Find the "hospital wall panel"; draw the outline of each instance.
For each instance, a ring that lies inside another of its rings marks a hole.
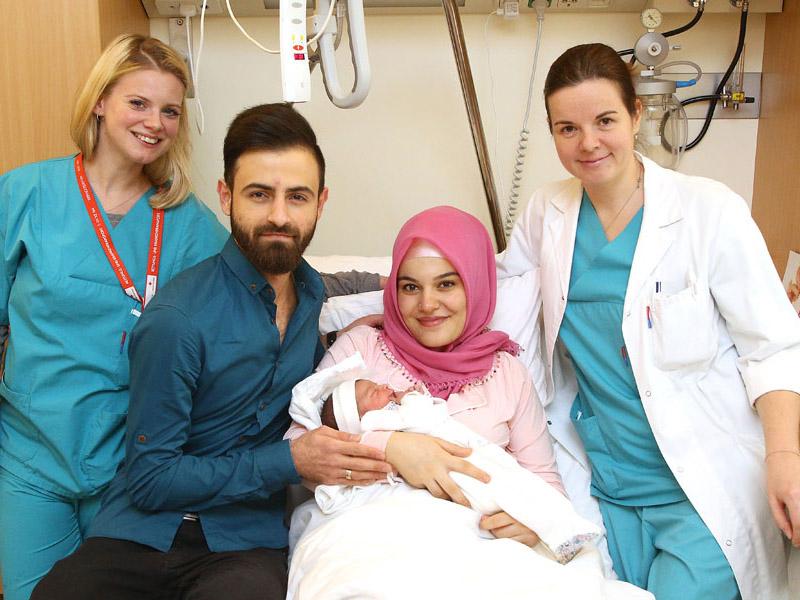
[[[99,0],[97,4],[100,41],[100,49],[104,48],[118,35],[123,32],[149,34],[149,21],[139,0],[132,1],[128,0]]]
[[[69,137],[68,128],[75,92],[85,78],[104,45],[120,33],[127,31],[148,33],[148,22],[140,2],[135,0],[0,0],[0,95],[0,173],[25,163],[74,152],[74,147]]]
[[[312,102],[297,106],[315,127],[328,162],[330,199],[309,252],[316,253],[387,255],[397,229],[407,217],[426,207],[446,203],[468,210],[491,226],[444,15],[368,15],[366,23],[373,82],[365,103],[352,111],[335,108],[326,97],[318,68],[312,75]],[[219,212],[215,186],[222,169],[222,142],[227,125],[239,110],[258,103],[281,101],[279,60],[250,44],[227,18],[207,18],[205,41],[200,70],[200,93],[206,116],[206,130],[201,137],[193,126],[194,176],[199,197]],[[536,19],[528,11],[514,21],[487,15],[461,15],[499,196],[506,204],[517,140],[522,121],[535,42]],[[552,14],[546,15],[529,125],[530,136],[520,194],[523,206],[538,185],[567,175],[558,161],[546,125],[541,91],[547,68],[563,50],[578,43],[601,41],[619,49],[630,47],[643,31],[637,14]],[[714,177],[726,183],[750,202],[752,196],[757,120],[715,120],[705,140],[684,158],[680,171]],[[670,59],[693,59],[709,72],[724,72],[735,48],[738,31],[737,14],[706,14],[698,27],[672,40],[683,48],[670,54]],[[765,15],[751,14],[748,27],[746,70],[761,72]],[[274,17],[240,19],[253,36],[267,46],[277,46],[278,24]],[[346,38],[337,55],[348,85],[350,66]],[[690,14],[667,14],[664,19],[664,30],[687,22]],[[167,19],[152,19],[151,33],[167,40]],[[197,18],[193,25],[195,42],[200,35]],[[699,129],[700,121],[690,121],[690,132]]]
[[[790,250],[800,251],[800,186],[798,182],[800,159],[800,45],[800,7],[796,0],[784,2],[784,14],[769,15],[766,20],[761,117],[759,126],[753,209],[753,215],[766,238],[771,255],[778,271],[783,276]]]

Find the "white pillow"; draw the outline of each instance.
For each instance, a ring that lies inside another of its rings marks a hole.
[[[540,273],[538,269],[519,275],[498,280],[498,291],[495,312],[489,326],[493,329],[503,331],[522,347],[523,351],[518,357],[527,367],[539,397],[543,403],[546,396],[545,372],[540,345],[541,341],[540,315],[541,305]]]
[[[374,291],[363,293],[331,297],[323,304],[319,324],[319,330],[322,335],[332,331],[338,331],[344,328],[357,319],[367,315],[383,313],[383,291]]]
[[[332,331],[339,331],[357,319],[366,315],[383,313],[382,291],[356,294],[332,297],[323,306],[319,326],[320,333],[325,334]],[[335,255],[325,256],[304,256],[305,260],[318,271],[324,273],[332,273],[353,270],[376,273],[388,276],[391,269],[391,256],[374,257]]]
[[[304,255],[304,259],[316,270],[323,273],[332,273],[353,270],[365,272],[378,273],[381,275],[388,276],[391,269],[391,256],[376,257],[337,255],[313,256]]]

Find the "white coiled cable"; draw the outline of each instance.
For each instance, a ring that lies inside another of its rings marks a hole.
[[[504,229],[507,237],[510,236],[519,207],[519,190],[523,172],[524,161],[530,132],[527,128],[523,127],[520,131],[518,143],[515,155],[514,164],[504,224]]]
[[[515,155],[511,184],[504,222],[504,228],[506,236],[510,236],[519,207],[519,193],[530,132],[527,126],[531,110],[535,75],[538,62],[543,27],[545,2],[537,0],[534,5],[537,13],[537,36],[532,69],[529,82],[527,104],[522,126],[520,133]]]

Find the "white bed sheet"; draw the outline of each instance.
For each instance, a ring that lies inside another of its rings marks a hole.
[[[561,565],[544,554],[509,539],[485,539],[479,534],[477,513],[459,505],[434,498],[425,490],[404,491],[327,519],[312,500],[296,510],[292,520],[293,533],[308,529],[294,545],[290,566],[287,600],[335,600],[354,599],[391,600],[456,598],[470,600],[501,598],[505,600],[655,600],[651,594],[628,584],[603,578],[600,556],[594,547],[588,547],[566,565]]]

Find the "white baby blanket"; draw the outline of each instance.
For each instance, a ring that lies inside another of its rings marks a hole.
[[[321,426],[321,409],[326,398],[333,393],[334,389],[342,383],[349,380],[369,378],[370,372],[366,366],[360,353],[356,352],[355,354],[340,362],[330,367],[317,372],[296,384],[292,390],[292,397],[289,408],[289,413],[293,420],[308,430],[312,430]]]
[[[290,533],[291,557],[287,600],[341,600],[357,598],[392,600],[454,598],[473,600],[500,598],[507,600],[556,600],[576,598],[583,600],[653,600],[652,595],[626,583],[604,579],[599,553],[593,544],[582,545],[599,533],[598,527],[575,514],[568,500],[539,477],[519,466],[510,455],[451,418],[443,401],[424,394],[407,394],[401,405],[367,413],[356,427],[374,430],[411,430],[435,435],[474,448],[470,460],[493,477],[489,485],[456,473],[450,473],[466,494],[475,510],[434,498],[425,490],[413,489],[402,481],[368,486],[317,486],[314,498],[293,511]],[[358,353],[335,366],[311,376],[295,387],[289,414],[309,430],[321,426],[320,413],[323,402],[341,383],[370,375]],[[510,539],[496,539],[478,527],[480,514],[490,514],[502,509],[538,533],[551,550],[540,544],[533,550]],[[351,385],[342,386],[336,400],[343,411],[348,401],[355,403]],[[574,557],[567,565],[551,559],[555,554],[562,562]],[[348,422],[357,409],[351,405]]]
[[[383,409],[366,413],[359,424],[352,379],[365,377],[367,369],[360,354],[357,353],[333,367],[320,371],[295,387],[289,414],[309,429],[320,425],[319,414],[325,398],[333,392],[335,400],[335,412],[340,429],[353,433],[372,431],[408,431],[432,435],[474,449],[468,460],[491,476],[489,484],[453,471],[450,476],[463,490],[473,509],[484,516],[504,511],[537,533],[558,562],[567,563],[586,544],[598,538],[602,532],[596,525],[577,514],[568,499],[539,477],[521,466],[505,451],[450,417],[444,400],[417,392],[410,392],[403,397],[401,405],[391,404]],[[399,490],[388,491],[387,485],[375,484],[371,486],[318,486],[315,491],[315,498],[322,512],[329,515],[347,508],[363,505],[389,493],[396,495]],[[491,533],[480,530],[484,536],[491,538]]]
[[[348,600],[359,599],[382,600],[437,600],[451,598],[462,600],[655,600],[651,594],[626,583],[604,579],[598,549],[589,544],[568,564],[562,565],[536,550],[509,539],[487,539],[480,536],[476,512],[451,502],[436,499],[424,490],[414,490],[376,500],[352,510],[345,510],[325,518],[313,500],[301,505],[292,517],[292,532],[296,536],[310,520],[319,519],[316,528],[310,526],[295,545],[290,564],[287,600]]]

